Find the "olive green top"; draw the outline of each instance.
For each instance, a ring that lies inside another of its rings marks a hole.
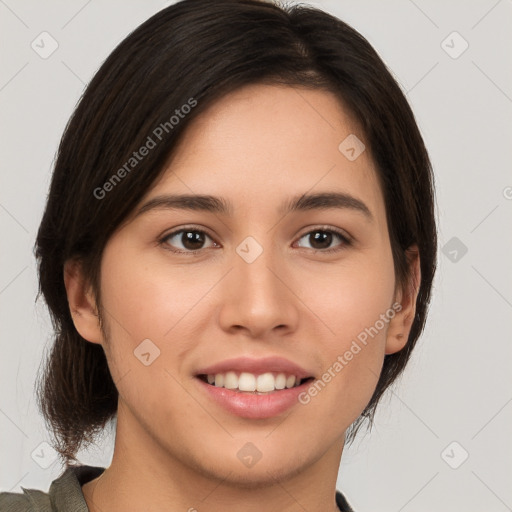
[[[23,493],[18,493],[4,492],[0,493],[0,512],[63,512],[67,511],[78,512],[88,512],[88,508],[80,486],[97,477],[103,472],[105,468],[101,467],[83,465],[79,466],[68,467],[61,476],[52,482],[48,493],[39,490],[22,488]]]
[[[81,486],[100,475],[106,468],[94,466],[81,465],[68,467],[63,474],[52,482],[48,493],[39,490],[22,488],[24,493],[0,492],[0,512],[88,512],[88,508],[82,492]],[[341,512],[353,512],[343,495],[336,490],[336,502]]]

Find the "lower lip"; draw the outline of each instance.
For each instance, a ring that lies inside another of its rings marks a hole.
[[[262,395],[235,391],[209,384],[198,378],[196,378],[209,397],[229,412],[237,416],[250,419],[262,419],[274,417],[286,411],[294,405],[298,403],[298,395],[303,392],[308,388],[312,381],[308,380],[297,387],[275,391],[271,393]]]

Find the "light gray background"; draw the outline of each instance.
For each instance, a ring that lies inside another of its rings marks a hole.
[[[429,323],[403,378],[381,404],[374,431],[344,452],[338,483],[358,512],[512,511],[512,454],[510,430],[512,423],[511,344],[512,280],[510,265],[512,250],[512,180],[510,151],[512,130],[512,4],[511,0],[447,1],[435,0],[352,1],[324,1],[310,2],[340,17],[367,37],[396,76],[411,103],[432,158],[436,176],[440,242],[439,265]],[[43,354],[50,344],[51,325],[43,304],[34,304],[37,282],[32,247],[42,213],[55,152],[66,122],[85,86],[115,45],[144,20],[172,2],[155,1],[70,1],[0,0],[0,72],[1,154],[0,223],[2,242],[0,257],[0,370],[2,389],[0,397],[0,491],[21,491],[20,487],[46,489],[62,470],[45,442],[48,438],[34,398],[34,380]],[[109,465],[112,439],[108,435],[98,448],[79,455],[82,463]],[[43,30],[49,32],[60,46],[47,60],[40,57],[30,46]],[[467,50],[455,59],[465,43],[454,30],[470,45]]]

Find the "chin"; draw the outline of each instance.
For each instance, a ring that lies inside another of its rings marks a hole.
[[[208,478],[212,478],[221,481],[223,485],[228,485],[249,490],[268,487],[279,482],[284,482],[303,472],[322,456],[312,457],[308,461],[304,454],[304,448],[302,445],[300,457],[297,453],[291,458],[289,452],[282,454],[280,449],[268,456],[262,455],[260,459],[250,467],[245,466],[238,458],[229,458],[225,456],[217,456],[212,454],[212,459],[207,462],[205,458],[194,461],[193,470]]]

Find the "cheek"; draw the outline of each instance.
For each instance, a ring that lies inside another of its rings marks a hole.
[[[193,406],[184,399],[176,379],[181,380],[179,372],[182,362],[193,345],[193,338],[180,335],[187,329],[190,333],[193,316],[188,313],[208,289],[208,283],[184,277],[183,271],[174,269],[171,276],[169,269],[141,257],[126,244],[118,243],[105,251],[102,262],[102,274],[101,283],[103,312],[108,329],[109,338],[105,344],[110,371],[125,405],[137,416],[141,410],[153,414],[167,409],[161,405],[169,401],[169,397],[173,397],[174,407],[181,409]],[[122,259],[117,256],[123,254]]]
[[[304,297],[308,297],[308,305],[323,321],[333,339],[345,343],[349,340],[355,338],[358,334],[371,326],[392,306],[395,286],[394,268],[390,249],[378,251],[363,258],[355,257],[340,264],[331,266],[328,270],[321,273],[313,271],[309,277],[304,280]]]
[[[360,414],[370,399],[375,389],[384,359],[386,336],[390,320],[394,317],[393,300],[395,280],[391,252],[381,251],[378,257],[345,266],[341,265],[327,277],[316,280],[315,293],[307,295],[312,300],[308,304],[313,312],[322,320],[324,336],[318,341],[322,343],[323,373],[316,385],[309,388],[308,393],[302,397],[304,403],[312,408],[312,416],[321,414],[324,409],[331,410],[341,425],[346,419],[350,420],[346,427]]]
[[[171,334],[176,325],[188,322],[186,317],[212,286],[215,281],[212,276],[201,276],[177,267],[162,264],[159,259],[157,263],[135,256],[131,257],[125,252],[125,256],[119,263],[113,264],[113,254],[106,254],[103,261],[102,282],[103,304],[114,319],[114,329],[123,329],[135,342],[148,338],[162,341]]]
[[[186,311],[194,297],[194,292],[184,287],[176,276],[172,279],[163,275],[161,271],[147,261],[124,240],[114,238],[104,251],[101,272],[102,306],[109,337],[105,344],[105,349],[111,373],[116,383],[120,381],[119,391],[123,395],[130,387],[130,382],[145,382],[149,378],[155,379],[155,372],[163,372],[163,361],[166,357],[165,334],[170,332],[168,337],[172,335],[172,328],[186,315]],[[179,344],[187,341],[177,340],[172,349],[178,360],[185,348]],[[123,378],[129,373],[129,377]]]

